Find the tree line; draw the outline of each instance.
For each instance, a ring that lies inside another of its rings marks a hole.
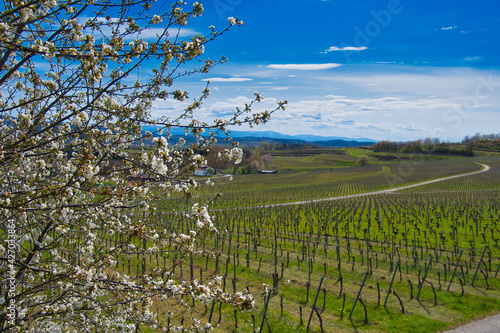
[[[401,141],[397,142],[387,140],[379,141],[369,148],[375,152],[410,153],[415,154],[425,153],[426,154],[449,155],[474,156],[474,149],[492,148],[499,151],[500,145],[500,140],[497,135],[477,135],[472,137],[466,136],[462,142],[441,142],[439,138],[427,138],[423,140],[407,141]]]

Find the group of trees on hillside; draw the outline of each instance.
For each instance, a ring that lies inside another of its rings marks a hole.
[[[474,155],[473,149],[496,150],[500,150],[500,134],[483,134],[477,133],[473,136],[467,136],[460,142],[443,142],[438,138],[427,138],[423,140],[393,142],[386,140],[378,142],[370,147],[375,152],[387,152],[410,153],[450,154],[469,156]]]
[[[471,137],[467,136],[463,139],[463,143],[467,145],[471,145],[475,149],[489,151],[500,151],[500,134],[494,134],[482,135],[478,133]]]
[[[486,134],[476,133],[475,135],[471,136],[465,136],[464,140],[462,141],[463,143],[470,142],[490,141],[500,140],[500,133],[496,134]]]
[[[375,152],[409,153],[418,154],[422,153],[435,154],[451,154],[469,156],[473,156],[472,144],[468,143],[462,144],[458,144],[443,142],[436,138],[437,139],[426,138],[428,139],[403,142],[395,142],[384,140],[378,142],[371,146],[371,149]]]
[[[199,152],[205,157],[207,164],[217,170],[225,171],[229,173],[236,174],[241,173],[245,174],[250,173],[256,173],[260,170],[273,167],[273,158],[271,154],[267,153],[261,153],[257,147],[251,148],[242,148],[242,152],[241,161],[237,164],[233,161],[229,161],[220,154],[224,151],[224,148],[218,145],[214,145],[211,149]]]
[[[275,141],[270,141],[272,142],[262,142],[259,147],[263,150],[288,150],[309,149],[316,149],[320,148],[320,146],[316,144],[311,142],[303,143],[291,143]]]

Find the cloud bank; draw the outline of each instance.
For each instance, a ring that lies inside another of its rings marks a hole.
[[[333,63],[324,63],[322,64],[272,64],[265,67],[273,69],[296,70],[321,70],[334,68],[342,66],[341,64]]]

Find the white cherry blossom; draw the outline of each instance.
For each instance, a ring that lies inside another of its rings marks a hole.
[[[12,236],[3,227],[0,236],[0,254],[8,252],[6,240],[11,237],[19,244],[13,274],[18,284],[9,295],[4,287],[0,296],[0,329],[7,331],[66,332],[84,329],[102,332],[135,332],[136,322],[147,327],[162,327],[164,321],[157,319],[154,302],[159,299],[176,300],[189,314],[190,302],[182,302],[183,297],[191,297],[202,304],[227,301],[241,309],[253,309],[253,295],[245,293],[228,294],[222,293],[220,276],[206,281],[178,281],[168,274],[168,268],[146,266],[135,274],[115,269],[137,255],[167,253],[171,240],[185,256],[198,255],[197,240],[203,233],[217,232],[207,205],[197,205],[191,193],[203,185],[190,176],[196,168],[207,163],[200,151],[209,148],[215,141],[215,132],[227,133],[228,128],[246,123],[252,125],[266,122],[274,111],[284,108],[284,101],[274,110],[252,113],[251,106],[262,98],[258,93],[252,102],[225,119],[214,119],[212,124],[196,120],[197,112],[210,93],[207,86],[196,99],[174,87],[179,77],[208,72],[212,67],[226,61],[203,58],[210,42],[234,26],[243,24],[242,20],[230,18],[225,28],[186,38],[171,38],[170,34],[188,25],[205,11],[199,1],[191,5],[175,0],[168,4],[145,1],[88,1],[52,0],[37,2],[7,0],[0,12],[0,121],[0,225],[9,226]],[[162,226],[154,218],[159,201],[182,195],[191,205],[191,211],[169,211]],[[157,119],[151,115],[156,101],[185,101],[187,107],[178,114],[169,114]],[[209,331],[213,327],[204,319],[192,318],[188,327],[181,327],[172,315],[170,330]],[[195,147],[186,148],[186,139],[173,140],[170,134],[173,128],[181,128],[194,139]],[[242,152],[235,141],[234,146],[221,153],[225,158],[241,162]],[[167,225],[186,221],[195,229],[169,234]],[[12,328],[5,316],[7,306],[15,298],[17,316]],[[0,276],[8,276],[7,266],[1,266]],[[145,39],[153,28],[158,38]],[[143,132],[143,125],[153,129],[148,133]]]

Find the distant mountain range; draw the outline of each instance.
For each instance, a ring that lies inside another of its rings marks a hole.
[[[322,147],[357,147],[365,145],[372,145],[378,141],[367,138],[328,137],[302,134],[303,135],[289,135],[271,131],[231,131],[231,136],[239,142],[241,146],[252,146],[259,145],[264,142],[275,143],[279,143],[291,145],[300,145],[313,144]],[[172,129],[171,134],[174,140],[179,137],[183,137],[190,143],[189,137],[185,137],[183,129]],[[156,128],[152,126],[143,126],[143,131],[147,131],[154,132]],[[222,143],[222,138],[218,141]]]
[[[303,134],[299,135],[289,135],[276,132],[272,131],[232,131],[231,133],[233,138],[242,138],[247,137],[262,138],[281,139],[294,140],[298,140],[310,142],[324,142],[342,140],[340,141],[369,143],[372,144],[378,141],[367,138],[355,138],[339,137],[331,136],[327,137]]]

